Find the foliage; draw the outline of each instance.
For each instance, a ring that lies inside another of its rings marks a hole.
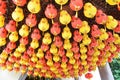
[[[116,59],[115,58],[111,64],[110,62],[110,65],[113,75],[115,79],[116,80],[120,80],[120,57]]]

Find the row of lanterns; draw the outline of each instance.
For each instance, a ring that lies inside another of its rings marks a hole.
[[[2,69],[6,69],[10,71],[15,70],[16,72],[20,71],[24,74],[27,70],[27,75],[50,77],[76,77],[79,75],[85,74],[86,72],[95,70],[97,66],[104,66],[108,60],[108,62],[111,62],[114,57],[117,57],[120,51],[120,21],[116,20],[112,15],[108,15],[106,14],[101,10],[97,10],[97,9],[92,3],[88,2],[84,4],[82,0],[71,0],[69,5],[72,10],[77,12],[76,13],[76,14],[72,16],[66,11],[68,10],[63,10],[62,7],[64,5],[69,1],[67,0],[54,0],[57,4],[61,5],[60,15],[59,18],[59,22],[54,22],[54,18],[58,15],[58,11],[57,10],[53,4],[48,4],[46,8],[44,13],[46,17],[47,18],[41,18],[40,22],[37,21],[37,17],[36,14],[40,12],[41,8],[40,0],[30,0],[27,4],[27,0],[12,0],[13,2],[16,6],[15,10],[11,13],[13,20],[10,20],[6,25],[5,22],[5,16],[7,8],[6,7],[6,1],[2,0],[0,0],[0,47],[5,46],[5,47],[1,54],[0,55],[0,65]],[[86,21],[82,21],[78,16],[78,11],[82,9],[83,8],[84,8],[83,12],[85,17],[90,18],[95,18],[96,23],[98,23],[91,26],[88,25],[90,24]],[[23,10],[24,9],[20,7],[25,5],[26,3],[27,5],[27,9],[31,12],[27,15],[29,16],[24,16]],[[107,3],[111,5],[119,5],[120,1],[118,0],[115,2],[112,0],[106,0]],[[23,25],[21,26],[19,30],[17,30],[19,22],[23,21],[25,17],[25,21]],[[51,19],[52,25],[51,27],[47,19]],[[105,25],[104,26],[104,28],[99,28],[100,27],[96,24]],[[60,23],[64,25],[65,25],[65,27],[61,27]],[[6,38],[9,38],[9,42],[6,41]],[[91,78],[92,74],[87,74]],[[72,34],[71,27],[74,29]],[[18,39],[19,40],[19,44],[17,44]],[[42,41],[41,45],[40,46],[40,41]],[[72,24],[69,27],[68,24]],[[28,49],[26,47],[29,45]],[[31,43],[30,39],[32,39]],[[50,30],[50,32],[47,31]],[[72,41],[69,40],[72,39]],[[110,30],[112,31],[107,31]],[[54,36],[53,38],[51,37]]]

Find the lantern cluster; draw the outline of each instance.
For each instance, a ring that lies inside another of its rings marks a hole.
[[[56,4],[60,5],[61,7],[60,9],[59,22],[54,21],[54,20],[58,15],[58,11],[54,4],[50,3],[48,4],[44,10],[44,15],[47,17],[42,17],[38,22],[37,16],[42,14],[38,14],[41,10],[41,4],[40,0],[12,0],[16,7],[12,13],[11,14],[12,19],[7,23],[5,24],[6,2],[7,1],[1,0],[0,1],[0,47],[5,46],[5,47],[1,54],[0,55],[0,65],[4,71],[4,69],[6,69],[10,71],[13,70],[17,72],[20,71],[24,74],[26,71],[29,76],[34,75],[32,76],[55,77],[60,77],[58,78],[65,77],[75,77],[80,76],[86,72],[95,70],[97,66],[104,66],[107,62],[111,62],[113,58],[118,56],[120,52],[120,21],[115,19],[112,15],[108,15],[106,14],[101,10],[96,8],[92,3],[88,2],[83,5],[83,1],[81,0],[70,0],[69,6],[71,10],[75,11],[76,13],[77,14],[71,16],[69,12],[67,10],[63,10],[63,6],[68,3],[68,0],[55,0]],[[94,18],[96,24],[94,24],[90,26],[88,22],[87,21],[83,21],[78,17],[79,13],[78,12],[83,8],[83,15],[89,19]],[[29,13],[26,17],[25,15],[23,6],[26,6],[29,12]],[[111,5],[113,5],[112,0],[107,0],[105,1]],[[23,21],[25,22],[18,28],[18,25]],[[119,0],[114,3],[119,5],[120,1]],[[92,76],[89,74],[87,74],[89,80]],[[103,25],[104,27],[99,28],[99,25]],[[8,39],[8,42],[5,40]]]

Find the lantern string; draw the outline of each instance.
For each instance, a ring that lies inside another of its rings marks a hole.
[[[76,11],[75,17],[78,17],[78,11]]]

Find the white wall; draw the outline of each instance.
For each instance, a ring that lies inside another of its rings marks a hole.
[[[21,74],[20,72],[17,73],[13,71],[9,72],[10,71],[4,70],[4,71],[0,69],[0,80],[18,80]]]

